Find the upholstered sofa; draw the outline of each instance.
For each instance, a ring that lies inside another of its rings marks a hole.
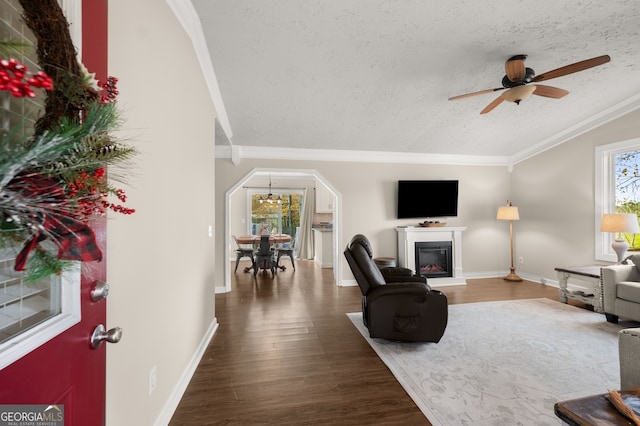
[[[622,329],[618,334],[619,344],[620,371],[621,383],[621,389],[627,389],[640,386],[640,328]]]
[[[633,255],[625,259],[626,264],[619,264],[607,266],[601,269],[603,306],[607,321],[617,323],[619,317],[636,321],[640,321],[640,255]]]

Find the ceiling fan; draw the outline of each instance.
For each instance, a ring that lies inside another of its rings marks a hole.
[[[525,66],[526,55],[514,55],[505,62],[505,68],[506,74],[502,80],[502,87],[484,90],[451,97],[448,100],[455,100],[507,89],[497,98],[483,109],[480,114],[488,113],[504,101],[509,101],[518,104],[523,100],[533,94],[545,97],[558,99],[568,94],[566,90],[550,86],[538,84],[529,84],[548,80],[588,69],[597,66],[601,65],[610,61],[609,55],[600,56],[578,62],[555,69],[539,75],[535,74],[534,70]]]

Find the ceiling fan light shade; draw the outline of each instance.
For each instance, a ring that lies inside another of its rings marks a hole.
[[[504,100],[518,104],[521,101],[531,96],[536,89],[536,85],[521,85],[509,89],[504,92],[500,95]]]

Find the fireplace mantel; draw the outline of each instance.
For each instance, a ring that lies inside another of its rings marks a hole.
[[[398,266],[404,267],[416,271],[415,258],[415,242],[444,241],[451,241],[453,252],[453,277],[429,278],[428,281],[429,285],[433,287],[452,285],[466,285],[462,267],[462,245],[461,243],[462,233],[467,227],[400,227],[396,228],[398,237]]]

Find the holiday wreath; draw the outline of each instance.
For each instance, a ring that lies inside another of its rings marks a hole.
[[[56,0],[19,0],[23,10],[22,19],[35,35],[38,63],[42,71],[33,72],[11,55],[27,47],[10,40],[0,42],[0,95],[22,101],[44,95],[44,113],[37,117],[23,116],[13,120],[3,108],[0,132],[0,249],[16,251],[15,270],[25,271],[27,280],[33,281],[63,270],[70,261],[100,261],[102,256],[90,224],[95,215],[106,215],[108,210],[129,215],[135,210],[122,206],[126,199],[124,191],[115,187],[113,181],[121,180],[123,176],[117,172],[118,166],[122,169],[135,154],[135,149],[114,138],[111,133],[120,123],[115,101],[117,94],[117,78],[110,77],[104,82],[97,82],[77,60],[66,19]],[[53,245],[54,250],[47,249],[46,245]]]

